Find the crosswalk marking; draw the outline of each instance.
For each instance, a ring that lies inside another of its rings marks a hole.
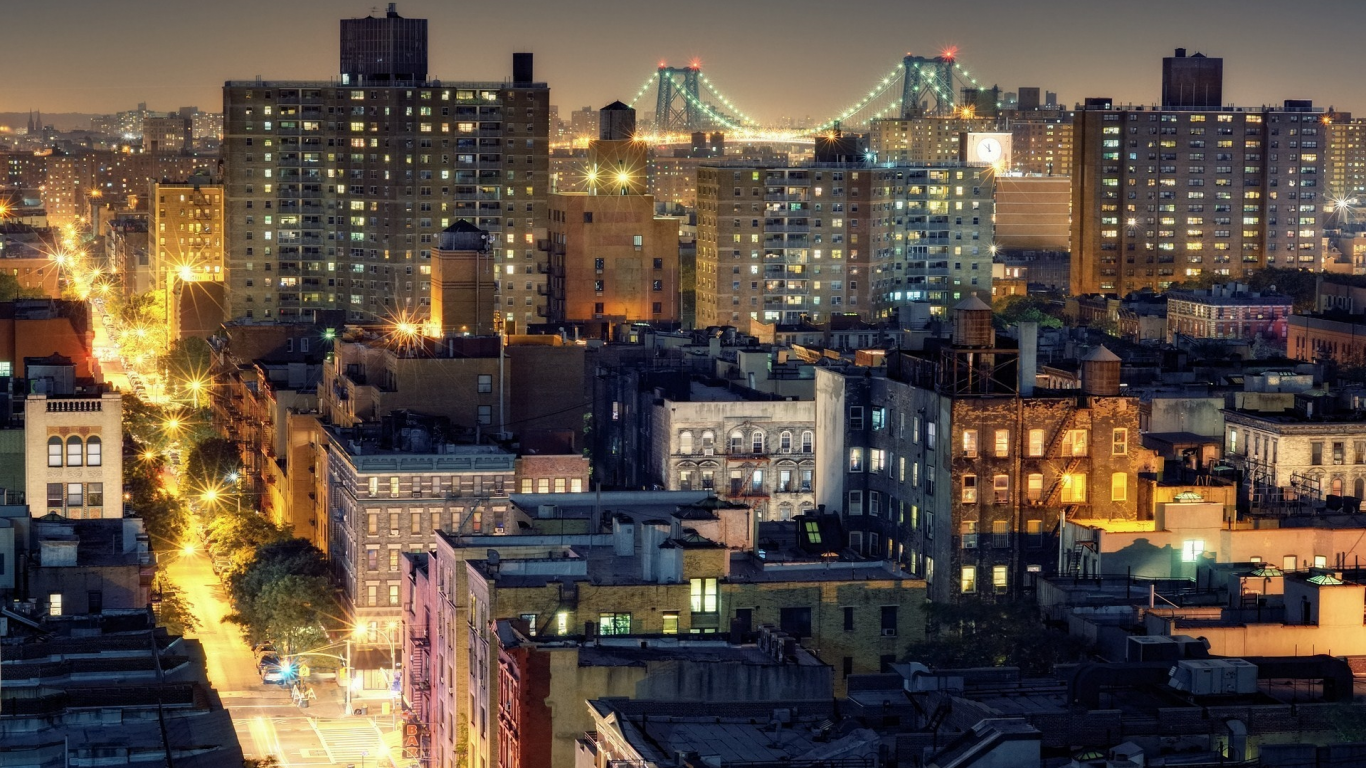
[[[380,732],[370,721],[360,718],[314,722],[313,726],[321,741],[330,761],[334,763],[359,763],[362,757],[375,758],[379,756],[381,747]]]

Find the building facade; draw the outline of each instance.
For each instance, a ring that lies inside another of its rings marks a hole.
[[[122,395],[114,391],[96,395],[28,395],[24,408],[24,433],[26,477],[25,490],[31,513],[36,518],[52,513],[72,519],[123,518]]]
[[[1327,139],[1322,113],[1307,102],[1287,101],[1283,108],[1159,109],[1114,106],[1101,98],[1076,111],[1072,193],[1072,294],[1111,293],[1122,295],[1144,288],[1161,291],[1206,273],[1242,278],[1266,266],[1298,268],[1321,259]]]
[[[835,313],[856,313],[866,318],[891,316],[902,304],[928,301],[939,315],[964,295],[990,296],[993,194],[989,168],[978,166],[911,167],[817,166],[807,167],[705,166],[698,171],[697,326],[734,325],[746,331],[754,322],[795,324],[804,317],[816,323]]]
[[[503,82],[466,82],[407,79],[408,71],[364,71],[365,83],[230,81],[224,87],[226,181],[228,208],[228,317],[295,320],[320,309],[343,309],[350,321],[429,315],[431,252],[441,231],[461,218],[490,233],[498,243],[494,255],[503,274],[501,312],[510,331],[544,320],[545,258],[537,243],[546,236],[549,89],[531,80],[530,54],[517,54],[514,80]],[[424,34],[420,59],[426,59]]]
[[[1287,320],[1293,310],[1293,299],[1288,296],[1248,291],[1245,285],[1227,284],[1204,290],[1167,292],[1167,340],[1170,341],[1178,335],[1199,339],[1263,339],[1283,341],[1287,338]]]

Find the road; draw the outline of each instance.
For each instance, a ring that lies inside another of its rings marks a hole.
[[[181,589],[190,608],[201,624],[199,631],[186,634],[203,644],[208,676],[231,714],[244,754],[249,757],[275,756],[282,766],[341,766],[366,764],[377,767],[390,764],[384,755],[377,718],[346,716],[342,691],[333,683],[319,683],[315,687],[319,698],[307,710],[294,707],[287,689],[262,683],[256,669],[254,657],[237,625],[223,621],[230,609],[224,589],[205,554],[174,554],[165,569],[169,579]],[[382,718],[387,728],[389,718]]]

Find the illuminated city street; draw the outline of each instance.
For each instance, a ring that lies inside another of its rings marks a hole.
[[[1366,168],[1365,3],[1178,2],[766,3],[694,0],[684,5],[549,2],[223,3],[51,0],[0,8],[0,636],[0,767],[204,768],[1366,768]]]

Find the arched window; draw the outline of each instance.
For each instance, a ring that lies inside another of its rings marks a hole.
[[[48,442],[48,467],[61,467],[63,464],[63,456],[62,439],[57,436],[51,436]]]
[[[792,505],[789,503],[783,503],[779,505],[779,520],[784,521],[792,520]]]
[[[687,455],[693,453],[693,434],[689,431],[683,431],[679,437],[679,447],[680,453]]]
[[[80,467],[83,463],[83,445],[82,440],[78,437],[73,435],[68,438],[66,444],[67,449],[66,456],[66,465],[69,467]]]
[[[1344,484],[1343,478],[1339,476],[1332,477],[1330,494],[1338,496],[1342,495]]]
[[[756,455],[763,454],[765,446],[765,436],[763,432],[757,430],[752,433],[751,439],[752,441],[752,453]]]
[[[713,431],[709,430],[705,430],[701,435],[702,451],[704,455],[712,455],[714,451],[715,436]]]
[[[789,431],[783,431],[780,435],[780,452],[784,454],[788,454],[792,452],[793,434]]]
[[[97,436],[91,436],[86,442],[86,462],[87,466],[96,467],[102,466],[102,440]]]
[[[732,454],[739,454],[743,449],[743,442],[744,438],[743,434],[740,430],[736,430],[731,433],[729,443],[729,452]]]
[[[813,452],[814,438],[814,433],[811,431],[803,431],[801,435],[801,452],[804,454],[809,454]]]

